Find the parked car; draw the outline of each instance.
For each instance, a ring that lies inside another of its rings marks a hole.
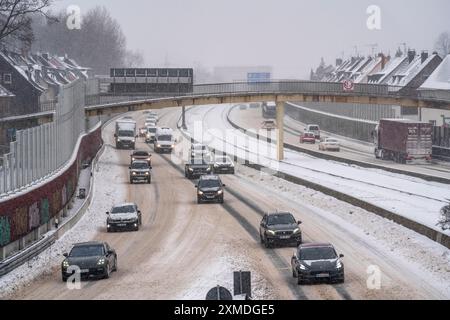
[[[133,184],[136,182],[145,182],[149,184],[151,184],[151,171],[152,167],[148,165],[148,161],[137,160],[133,162],[129,168],[130,183]]]
[[[282,245],[293,244],[297,246],[302,243],[302,232],[300,228],[301,221],[296,221],[293,215],[287,212],[278,212],[276,213],[271,213],[264,215],[260,225],[260,238],[261,242],[267,248],[277,245],[284,244]]]
[[[305,132],[310,132],[314,133],[316,139],[320,139],[321,135],[320,127],[318,125],[312,124],[310,124],[306,126]]]
[[[205,175],[200,177],[198,185],[196,185],[197,191],[197,203],[200,204],[204,202],[213,202],[224,203],[224,190],[225,184],[223,184],[219,176],[215,175]]]
[[[334,151],[339,152],[340,150],[340,144],[338,140],[333,138],[324,138],[319,144],[319,150],[324,151]]]
[[[152,163],[151,160],[151,155],[148,151],[142,150],[135,150],[130,156],[131,159],[130,164],[131,164],[135,161],[146,161],[150,167]]]
[[[235,174],[235,166],[233,162],[229,156],[220,155],[216,155],[214,158],[213,171],[214,174],[224,173]]]
[[[334,247],[330,244],[301,244],[294,254],[291,260],[291,265],[293,277],[296,278],[299,285],[316,281],[322,281],[342,283],[345,281],[344,265],[341,260],[345,255],[338,255]]]
[[[125,203],[113,207],[110,212],[105,213],[108,215],[107,222],[107,232],[110,232],[120,230],[129,230],[138,231],[140,226],[142,225],[142,217],[141,212],[136,204],[132,203]]]
[[[202,175],[206,175],[211,173],[212,169],[211,168],[211,164],[206,159],[202,158],[191,158],[185,165],[185,177],[189,179],[195,179],[201,177]]]
[[[311,132],[304,132],[300,134],[300,144],[307,143],[315,144],[316,141],[315,134]]]
[[[66,282],[70,276],[74,274],[78,268],[81,278],[85,279],[90,277],[101,278],[109,278],[111,273],[117,270],[117,255],[114,249],[111,248],[107,242],[87,242],[83,243],[75,244],[70,252],[71,253],[64,253],[64,259],[61,265],[62,281]]]
[[[250,103],[250,108],[255,109],[260,108],[261,104],[262,103]]]
[[[264,121],[263,121],[262,125],[262,129],[268,130],[272,130],[277,128],[276,122],[273,120],[266,120]]]

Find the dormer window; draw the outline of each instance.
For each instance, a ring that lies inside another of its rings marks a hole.
[[[10,74],[4,74],[3,76],[3,80],[4,84],[12,84],[12,75]]]

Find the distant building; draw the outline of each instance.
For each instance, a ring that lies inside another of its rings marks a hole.
[[[268,66],[220,66],[214,68],[213,73],[213,77],[214,81],[218,83],[241,82],[249,82],[268,81],[272,80],[273,76],[273,71],[272,67]]]

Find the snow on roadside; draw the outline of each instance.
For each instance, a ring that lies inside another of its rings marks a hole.
[[[257,183],[290,202],[298,203],[298,207],[306,207],[311,211],[335,222],[340,226],[353,234],[360,234],[364,240],[388,255],[393,259],[427,280],[431,284],[450,297],[450,250],[443,246],[407,228],[362,209],[346,203],[324,194],[270,175],[266,175],[245,166],[239,166],[237,172],[239,177],[252,184]]]
[[[83,242],[92,239],[99,229],[103,227],[105,223],[105,217],[104,213],[110,209],[113,203],[120,199],[125,200],[126,196],[126,189],[124,184],[120,183],[123,178],[117,170],[113,170],[114,163],[119,163],[119,154],[112,148],[106,145],[106,149],[100,158],[94,174],[95,179],[94,188],[94,196],[91,205],[77,225],[70,230],[53,245],[42,253],[27,263],[19,267],[8,274],[0,278],[0,298],[8,297],[38,278],[50,275],[54,272],[54,268],[58,268],[63,258],[62,254],[69,251],[74,243]]]

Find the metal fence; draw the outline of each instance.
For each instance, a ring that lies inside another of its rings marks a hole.
[[[43,180],[52,175],[65,165],[70,159],[79,138],[85,131],[86,123],[84,110],[85,104],[85,92],[86,88],[84,81],[78,81],[62,87],[59,94],[55,115],[54,122],[24,130],[18,131],[16,135],[16,141],[10,144],[10,153],[3,155],[3,162],[0,171],[0,195],[4,196],[22,190]]]

